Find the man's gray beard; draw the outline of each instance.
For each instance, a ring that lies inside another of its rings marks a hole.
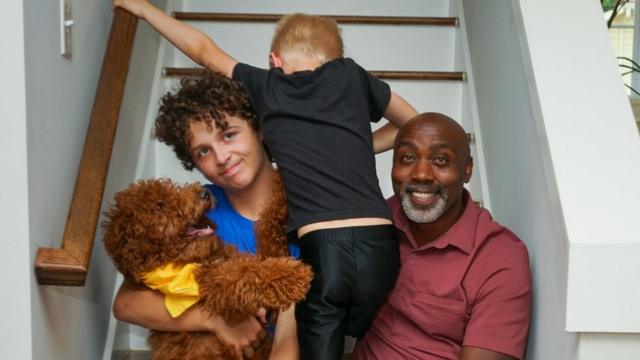
[[[443,189],[440,193],[436,194],[437,198],[435,203],[425,208],[420,207],[413,204],[410,198],[410,193],[403,189],[400,194],[402,207],[404,212],[408,219],[416,223],[432,223],[442,216],[445,211],[448,198],[447,192]]]

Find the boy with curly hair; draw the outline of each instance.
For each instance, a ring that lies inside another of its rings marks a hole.
[[[302,359],[341,359],[344,345],[344,335],[363,336],[377,310],[394,284],[399,264],[398,249],[390,214],[378,185],[373,151],[383,151],[391,147],[395,131],[388,127],[372,138],[370,123],[378,121],[383,116],[399,127],[417,113],[403,98],[390,91],[388,85],[369,74],[352,60],[343,57],[343,44],[337,24],[328,18],[299,14],[286,15],[278,24],[269,55],[271,69],[267,70],[240,63],[221,49],[205,34],[168,16],[144,0],[113,0],[113,5],[122,7],[148,22],[166,38],[197,63],[241,82],[249,92],[252,104],[258,115],[264,141],[282,174],[288,201],[289,219],[286,231],[300,239],[302,259],[313,267],[315,276],[306,299],[295,308]]]
[[[236,246],[239,250],[255,254],[257,245],[254,229],[261,213],[272,196],[275,177],[275,171],[262,145],[257,117],[250,105],[248,96],[240,84],[220,74],[208,74],[200,79],[185,78],[181,80],[179,88],[175,92],[166,94],[162,99],[154,130],[154,136],[172,148],[186,170],[198,169],[213,184],[205,185],[210,191],[216,202],[216,207],[208,212],[207,216],[216,224],[216,233],[224,242]],[[171,317],[165,308],[162,294],[156,291],[136,289],[124,283],[114,300],[113,311],[117,319],[152,329],[164,331],[211,331],[227,344],[234,347],[238,357],[252,357],[254,349],[266,335],[260,323],[252,317],[233,327],[227,325],[220,316],[203,313],[197,303],[177,318]],[[293,307],[279,314],[271,357],[279,359],[298,359],[298,350]],[[289,255],[299,257],[300,250],[296,245],[289,244]],[[259,315],[265,317],[262,309]]]

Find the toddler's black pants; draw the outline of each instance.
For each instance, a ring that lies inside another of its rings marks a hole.
[[[398,245],[393,225],[376,225],[317,230],[306,234],[300,238],[301,259],[313,268],[314,274],[310,289],[303,301],[296,305],[296,317],[301,359],[306,360],[314,359],[323,360],[342,359],[344,350],[344,335],[360,338],[364,335],[380,306],[384,303],[387,295],[394,286],[399,267]]]

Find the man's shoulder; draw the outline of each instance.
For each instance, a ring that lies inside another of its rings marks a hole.
[[[478,243],[480,246],[487,242],[486,246],[490,246],[493,248],[505,248],[514,249],[513,251],[526,251],[526,245],[514,232],[494,219],[493,218],[489,210],[479,207],[474,204],[474,205],[478,210],[478,220],[476,232],[476,238],[479,242]]]
[[[474,268],[479,269],[484,269],[488,275],[497,271],[507,269],[511,272],[515,272],[526,278],[530,271],[528,251],[526,245],[513,231],[494,220],[488,210],[480,208],[476,233],[476,247],[474,263]]]

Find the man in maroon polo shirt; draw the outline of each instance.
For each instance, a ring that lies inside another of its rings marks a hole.
[[[527,340],[531,310],[531,282],[528,255],[525,245],[512,232],[493,221],[488,211],[475,205],[469,193],[463,186],[471,177],[473,163],[466,134],[458,123],[444,115],[435,113],[425,113],[417,116],[404,125],[397,135],[394,146],[392,178],[395,195],[388,200],[400,238],[401,267],[395,287],[365,336],[355,346],[354,359],[366,360],[421,359],[502,360],[523,358]]]

